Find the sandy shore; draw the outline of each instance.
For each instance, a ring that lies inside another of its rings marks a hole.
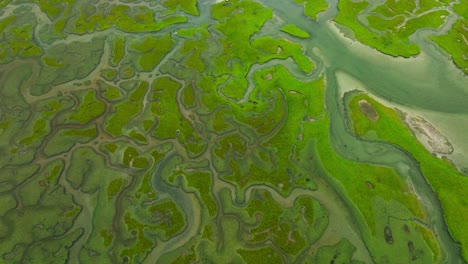
[[[465,135],[463,131],[468,128],[468,116],[464,115],[457,115],[412,108],[394,103],[376,96],[369,91],[365,84],[344,72],[337,72],[336,76],[339,88],[340,97],[344,96],[347,91],[358,90],[368,93],[376,100],[386,106],[395,108],[402,112],[406,118],[406,122],[413,132],[418,140],[432,153],[440,157],[444,156],[453,161],[459,170],[463,170],[468,168],[468,143],[463,139]]]

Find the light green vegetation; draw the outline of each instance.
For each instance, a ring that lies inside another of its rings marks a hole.
[[[238,219],[242,228],[248,228],[248,234],[247,242],[253,245],[259,246],[268,240],[282,256],[287,256],[287,260],[292,262],[298,259],[315,240],[322,235],[327,225],[326,216],[320,203],[309,197],[303,196],[296,198],[292,206],[286,208],[278,203],[273,199],[268,191],[260,190],[254,191],[248,204],[243,208],[236,208],[226,200],[228,193],[223,189],[222,204],[225,212],[231,214],[235,213],[239,215]],[[252,258],[252,255],[242,250],[236,251],[243,254],[248,259]],[[259,250],[259,252],[269,251],[268,249]]]
[[[121,177],[110,182],[106,190],[107,194],[107,199],[110,200],[116,196],[121,190],[123,186],[123,180]],[[108,244],[110,243],[105,243]]]
[[[211,191],[212,187],[212,174],[205,172],[196,172],[194,173],[186,173],[182,176],[184,176],[187,183],[187,187],[196,191],[203,202],[200,202],[205,205],[207,209],[210,216],[215,216],[217,211],[217,207],[215,201],[213,200]]]
[[[190,108],[188,107],[193,107],[195,104],[195,94],[194,87],[191,85],[193,84],[186,84],[184,88],[183,89],[183,103],[185,107]]]
[[[103,114],[106,109],[104,103],[100,101],[96,98],[96,90],[85,90],[87,91],[82,91],[75,93],[80,99],[80,104],[71,112],[69,116],[69,120],[78,122],[80,124],[86,124],[95,118]]]
[[[132,78],[135,74],[135,72],[133,68],[129,66],[122,66],[119,70],[119,76],[123,79],[127,79]]]
[[[149,250],[155,246],[155,236],[162,240],[167,240],[171,237],[182,231],[186,223],[183,215],[178,207],[173,201],[167,200],[162,200],[157,203],[149,207],[148,210],[142,211],[141,210],[140,215],[143,211],[147,215],[142,215],[138,218],[134,218],[131,214],[127,212],[124,217],[125,224],[128,231],[136,230],[134,242],[127,245],[127,249],[123,250],[121,254],[122,257],[127,256],[134,261],[137,262],[141,261]],[[139,212],[133,212],[137,214]]]
[[[161,38],[156,38],[152,36],[149,36],[142,40],[134,39],[129,43],[129,52],[137,52],[139,55],[134,57],[138,62],[137,66],[140,70],[145,71],[150,71],[154,69],[154,68],[171,48],[172,48],[173,44],[170,34],[166,34]]]
[[[199,12],[196,5],[197,5],[197,0],[164,0],[162,4],[166,7],[171,11],[179,9],[187,13],[195,16],[199,15]]]
[[[127,135],[131,138],[139,142],[143,143],[147,143],[148,141],[147,137],[146,137],[142,134],[135,130],[133,130]]]
[[[407,151],[418,161],[421,171],[433,189],[437,194],[443,209],[445,218],[449,229],[454,239],[460,242],[462,246],[462,254],[466,259],[468,255],[468,241],[466,236],[468,219],[468,210],[462,197],[465,193],[464,186],[466,186],[468,179],[455,169],[451,163],[445,160],[435,157],[428,152],[420,142],[416,140],[394,109],[383,106],[373,99],[364,94],[360,94],[353,97],[349,104],[354,130],[357,134],[365,139],[386,141],[396,145]],[[376,122],[371,122],[360,110],[357,102],[362,99],[369,101],[381,118]]]
[[[128,96],[128,100],[121,103],[117,104],[113,107],[114,113],[108,117],[107,122],[105,129],[112,135],[116,136],[122,134],[122,130],[129,121],[141,111],[142,106],[143,102],[142,101],[144,96],[148,89],[148,83],[144,81],[141,81],[138,86]]]
[[[389,0],[378,6],[365,16],[368,24],[358,19],[359,15],[366,9],[369,3],[364,0],[357,2],[349,0],[340,0],[337,7],[340,11],[334,20],[338,23],[351,29],[354,33],[354,37],[363,44],[368,45],[386,54],[397,56],[409,57],[417,54],[421,51],[416,44],[409,41],[409,37],[420,28],[438,28],[444,23],[445,17],[450,14],[444,10],[433,10],[424,14],[414,14],[413,11],[415,7],[414,2],[410,1],[400,2]]]
[[[155,79],[152,84],[151,103],[151,111],[154,116],[158,118],[158,124],[153,133],[154,136],[161,139],[177,138],[180,143],[183,144],[186,149],[189,153],[197,154],[204,150],[205,146],[200,137],[194,131],[191,123],[180,113],[176,99],[180,84],[168,77],[160,77],[162,78]]]
[[[214,153],[219,157],[222,159],[226,159],[229,157],[237,157],[237,158],[241,157],[245,154],[246,150],[246,140],[239,135],[237,134],[232,134],[222,138],[218,143],[219,147],[214,149]]]
[[[272,58],[277,58],[284,59],[290,57],[292,57],[297,65],[303,72],[308,73],[312,71],[314,67],[313,63],[308,58],[304,56],[303,52],[303,48],[301,45],[293,43],[285,39],[275,39],[268,37],[259,37],[254,40],[252,44],[254,47],[271,56],[270,58],[265,58],[266,61]]]
[[[408,187],[394,170],[389,168],[360,163],[351,162],[335,154],[328,142],[330,136],[327,136],[328,126],[328,118],[324,118],[317,122],[312,124],[306,123],[305,134],[313,133],[318,136],[316,149],[320,157],[321,162],[326,169],[328,173],[334,176],[339,181],[341,186],[345,189],[347,194],[353,202],[359,209],[370,229],[371,233],[376,234],[375,217],[373,210],[373,197],[380,196],[387,201],[392,200],[396,200],[410,210],[413,215],[420,218],[424,217],[423,213],[416,196],[408,191]]]
[[[456,21],[452,27],[446,35],[436,36],[429,38],[435,42],[448,53],[449,53],[453,60],[456,65],[463,71],[468,75],[468,18],[461,18]]]
[[[133,91],[140,83],[142,81],[134,79],[129,79],[131,80],[124,80],[120,81],[118,87],[122,89],[122,91],[125,91],[125,93],[129,93]]]
[[[429,229],[421,226],[417,226],[417,229],[428,246],[433,253],[433,262],[437,262],[440,261],[440,247],[436,240],[434,233]]]
[[[324,87],[323,78],[311,83],[304,83],[297,80],[282,65],[258,71],[255,76],[256,87],[247,103],[239,104],[233,104],[233,116],[244,124],[252,127],[258,133],[262,135],[273,135],[260,142],[268,152],[259,151],[256,155],[250,157],[249,165],[245,164],[246,158],[242,157],[246,149],[246,139],[237,135],[227,136],[219,142],[220,147],[213,152],[221,159],[243,161],[244,166],[239,167],[236,163],[230,162],[229,166],[232,170],[232,174],[227,174],[224,178],[241,187],[254,183],[267,183],[279,189],[282,193],[287,194],[294,185],[314,188],[314,183],[310,177],[312,165],[301,164],[300,157],[305,154],[309,142],[303,139],[303,123],[310,119],[319,117],[324,111]],[[268,157],[272,154],[275,158]]]
[[[48,128],[48,124],[47,121],[43,120],[38,120],[34,125],[31,130],[30,136],[26,137],[22,139],[18,142],[20,145],[24,145],[28,146],[33,144],[36,140],[41,138],[45,136],[51,130]]]
[[[2,32],[2,38],[0,42],[0,63],[6,63],[11,61],[17,57],[36,57],[42,55],[42,49],[35,44],[33,40],[33,31],[35,24],[34,22],[25,24],[23,20],[31,19],[31,16],[23,18],[14,16],[10,16],[0,21],[0,32]]]
[[[204,72],[205,68],[205,65],[200,56],[201,52],[207,49],[207,43],[205,39],[209,36],[208,30],[202,28],[197,30],[193,30],[192,34],[197,34],[197,39],[189,40],[185,40],[180,54],[189,55],[185,61],[185,65],[199,72]],[[183,31],[178,33],[178,35],[184,35]]]
[[[250,41],[251,36],[258,32],[263,24],[272,17],[272,10],[265,8],[261,5],[252,1],[242,1],[234,0],[226,4],[222,2],[215,4],[212,8],[212,17],[221,22],[215,26],[226,38],[218,41],[220,41],[224,51],[222,55],[215,58],[216,71],[218,75],[229,73],[235,77],[244,77],[248,69],[249,65],[256,61],[258,52],[251,48]],[[234,63],[234,58],[243,63]],[[230,62],[231,68],[227,63]]]
[[[164,231],[160,236],[162,240],[167,240],[171,237],[183,230],[186,221],[184,215],[180,211],[176,204],[172,201],[167,201],[161,200],[161,201],[150,207],[149,210],[152,215],[158,215],[162,218],[158,221],[157,219],[157,226]]]
[[[12,0],[2,0],[0,3],[0,8],[2,8],[8,5],[11,1]]]
[[[117,76],[118,72],[114,69],[105,69],[101,70],[101,76],[107,81],[111,81]]]
[[[329,59],[348,58],[347,47],[335,44],[326,21],[313,21],[329,5],[323,0],[268,1],[246,0],[221,1],[213,4],[192,0],[130,1],[22,1],[0,1],[0,176],[0,263],[64,263],[76,260],[81,263],[281,263],[422,263],[441,262],[447,249],[443,244],[444,224],[432,225],[435,212],[427,211],[413,189],[412,181],[398,174],[396,168],[405,162],[389,167],[349,160],[337,153],[347,153],[347,142],[340,142],[340,131],[335,129],[343,120],[331,120],[331,116],[337,117],[333,75],[338,68],[348,71],[347,63]],[[365,11],[369,3],[340,0],[337,20],[357,31],[356,35],[399,55],[417,54],[417,48],[408,38],[421,26],[438,28],[444,21],[446,3],[428,0],[416,2],[386,0]],[[351,144],[371,144],[378,148],[388,141],[411,153],[441,200],[448,225],[454,236],[466,249],[464,203],[461,198],[466,185],[449,163],[426,154],[402,124],[395,122],[382,106],[380,120],[369,123],[364,115],[354,116],[356,133],[363,138]],[[464,6],[459,4],[452,7],[463,19]],[[405,160],[402,153],[392,152],[400,160]],[[390,137],[401,132],[407,133],[398,138]],[[277,11],[275,5],[284,6],[285,10]],[[329,57],[330,51],[340,56]],[[448,180],[438,174],[450,175]]]
[[[308,33],[302,29],[293,24],[287,24],[281,28],[281,32],[282,31],[291,35],[297,37],[301,38],[306,39],[310,37],[309,33]]]
[[[119,142],[104,144],[103,149],[106,153],[109,159],[109,161],[112,165],[125,168],[130,168],[140,170],[147,168],[150,164],[150,157],[146,153],[142,153],[138,150],[123,141],[117,141]]]
[[[175,138],[178,132],[187,133],[187,129],[190,129],[190,125],[186,119],[182,117],[175,102],[176,100],[177,92],[180,87],[179,83],[168,77],[163,77],[154,80],[152,84],[152,94],[151,98],[153,102],[151,104],[151,111],[153,115],[158,117],[158,125],[154,132],[155,136],[162,139]],[[180,131],[181,128],[185,128],[185,131]]]
[[[226,37],[223,39],[219,39],[224,51],[221,55],[215,58],[214,63],[216,67],[216,73],[218,76],[229,73],[235,81],[240,82],[234,86],[239,90],[246,87],[246,83],[243,79],[246,75],[251,64],[256,63],[263,63],[274,58],[282,58],[293,57],[300,69],[307,73],[313,69],[313,65],[308,58],[304,56],[301,45],[292,43],[284,39],[276,39],[269,37],[254,38],[252,43],[251,39],[260,29],[263,24],[268,20],[272,18],[272,11],[253,1],[241,1],[235,0],[226,4],[222,2],[215,4],[212,9],[212,17],[220,21],[216,28]],[[234,98],[238,98],[239,93],[236,93]]]
[[[122,163],[127,166],[142,169],[146,168],[148,165],[148,161],[147,159],[143,157],[139,157],[140,155],[137,150],[131,147],[127,147],[123,155],[123,158]]]
[[[80,15],[72,18],[65,29],[67,32],[78,34],[82,34],[91,33],[95,31],[102,31],[114,26],[123,31],[128,32],[152,32],[157,31],[174,24],[186,22],[187,18],[184,16],[178,15],[168,16],[161,20],[159,19],[156,20],[153,11],[146,6],[136,6],[132,7],[119,4],[108,7],[106,3],[100,3],[97,8],[92,4],[82,7]]]
[[[111,65],[116,67],[123,58],[125,54],[125,52],[126,44],[125,46],[126,41],[124,37],[117,37],[117,36],[113,38],[112,47],[113,48],[112,53]]]
[[[295,0],[293,1],[304,6],[304,14],[309,17],[315,20],[317,19],[317,15],[327,9],[329,5],[328,5],[327,1],[323,0]]]
[[[156,148],[151,154],[152,160],[151,169],[149,170],[141,177],[140,184],[138,189],[135,193],[135,198],[144,200],[144,198],[152,199],[156,198],[156,193],[152,187],[151,182],[152,173],[159,162],[173,146],[169,144],[161,145]]]
[[[37,1],[30,1],[37,3],[43,12],[46,13],[49,18],[54,21],[58,19],[60,16],[64,17],[68,15],[72,9],[72,5],[77,1],[73,0],[68,0],[64,1],[54,0],[43,2],[45,1],[39,1],[35,0]]]
[[[43,58],[42,56],[42,60],[45,64],[46,65],[50,67],[62,67],[63,65],[63,63],[57,61],[57,59],[55,58],[48,57],[44,56]]]
[[[179,30],[176,32],[177,36],[187,38],[193,38],[197,32],[199,30],[196,28],[185,28],[180,30]]]
[[[111,101],[117,101],[123,98],[123,95],[121,90],[116,87],[112,86],[108,84],[103,81],[98,81],[99,91],[100,96],[105,99]]]
[[[424,219],[425,214],[417,198],[408,186],[395,171],[389,168],[349,161],[336,154],[332,149],[329,143],[329,120],[327,114],[316,122],[304,122],[304,137],[317,139],[308,151],[309,155],[301,158],[312,162],[316,157],[314,151],[319,158],[319,162],[326,171],[328,175],[332,175],[333,183],[340,193],[344,194],[349,203],[351,208],[356,208],[354,215],[361,226],[365,242],[376,258],[393,262],[406,261],[411,258],[412,252],[396,255],[389,253],[391,247],[382,236],[383,227],[389,216]],[[433,252],[426,246],[430,242],[423,241],[422,234],[416,233],[410,239],[424,250],[424,256],[429,257],[439,251]],[[394,242],[394,247],[405,248],[407,241],[400,239]],[[387,208],[387,215],[381,217],[377,208],[382,208],[384,204]],[[316,176],[324,175],[319,170],[315,169],[311,175],[314,181]],[[376,207],[374,204],[376,199],[382,201],[381,205]],[[311,172],[316,165],[306,171]]]

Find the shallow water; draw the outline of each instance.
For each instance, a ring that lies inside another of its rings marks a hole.
[[[457,247],[447,231],[440,205],[435,194],[425,180],[421,173],[415,160],[405,152],[389,144],[373,142],[364,142],[352,136],[345,124],[341,89],[348,90],[350,84],[355,89],[364,90],[390,103],[404,107],[406,111],[430,112],[441,119],[448,116],[468,114],[468,78],[448,58],[422,37],[416,37],[415,41],[421,46],[422,53],[418,56],[406,59],[387,56],[373,49],[343,37],[329,21],[336,13],[336,3],[332,2],[332,8],[319,17],[319,23],[314,22],[302,15],[302,9],[289,1],[265,1],[263,3],[274,8],[281,19],[300,26],[310,33],[313,39],[300,41],[307,49],[306,53],[312,57],[321,61],[319,70],[326,75],[326,107],[330,114],[332,144],[337,152],[352,160],[390,166],[397,170],[400,175],[411,180],[417,194],[431,213],[429,224],[436,232],[445,253],[444,263],[455,263],[462,262]],[[457,126],[452,122],[452,127],[445,121],[442,126],[449,126],[453,135],[464,135],[463,130],[465,126]],[[466,145],[459,146],[452,140],[457,154],[466,150]],[[357,81],[364,85],[355,85]],[[448,120],[458,120],[455,117]],[[454,138],[447,135],[449,139]]]
[[[262,0],[263,5],[273,8],[275,17],[264,26],[261,34],[270,34],[276,32],[282,21],[294,24],[306,30],[312,37],[306,40],[293,39],[304,45],[306,54],[315,61],[316,67],[310,75],[304,75],[290,59],[281,62],[300,80],[311,80],[322,74],[326,76],[326,107],[330,115],[331,125],[330,132],[332,145],[339,154],[351,160],[392,167],[404,178],[410,180],[418,196],[431,214],[427,224],[436,232],[444,255],[444,263],[461,263],[460,254],[455,243],[448,233],[437,197],[423,177],[415,160],[405,152],[390,144],[362,141],[353,136],[346,125],[344,109],[342,101],[343,91],[355,89],[366,91],[389,104],[399,107],[409,112],[431,117],[430,122],[449,118],[443,122],[434,123],[449,139],[455,148],[454,159],[461,166],[466,166],[463,154],[468,148],[467,144],[460,144],[463,126],[454,126],[454,116],[465,116],[468,112],[468,77],[461,72],[442,51],[424,38],[432,31],[423,30],[413,35],[412,40],[417,42],[422,51],[419,55],[409,58],[397,58],[385,55],[373,49],[345,37],[331,20],[337,14],[336,1],[330,1],[331,7],[319,16],[318,23],[303,15],[303,8],[290,1]],[[177,27],[183,28],[201,24],[211,20],[207,14],[212,3],[207,1],[200,5],[201,16]],[[252,73],[278,61],[272,61],[263,65],[253,65],[247,77],[251,82],[245,98],[253,88]],[[454,22],[449,19],[446,23]],[[444,133],[450,129],[450,133]]]
[[[247,76],[249,87],[241,102],[247,100],[249,94],[254,88],[253,78],[256,72],[276,64],[282,64],[300,80],[311,81],[324,74],[326,82],[326,108],[331,120],[330,131],[331,144],[336,152],[350,160],[387,166],[395,169],[405,182],[409,181],[427,211],[431,212],[426,223],[437,235],[445,263],[457,263],[461,261],[457,246],[448,233],[440,206],[435,195],[422,175],[415,160],[405,152],[391,144],[363,141],[353,136],[346,122],[343,100],[343,92],[356,89],[366,91],[385,103],[425,117],[444,133],[455,147],[455,151],[450,157],[461,166],[468,166],[464,153],[468,153],[468,142],[464,142],[463,130],[468,128],[467,122],[461,124],[468,114],[468,77],[455,67],[447,56],[424,38],[432,31],[426,31],[416,34],[413,39],[419,43],[423,52],[419,55],[408,59],[391,57],[344,37],[330,20],[337,14],[336,1],[330,0],[331,7],[315,22],[303,15],[303,9],[292,1],[260,0],[263,4],[274,9],[274,19],[266,23],[260,34],[284,37],[291,37],[278,31],[285,21],[295,24],[309,32],[311,39],[293,39],[305,47],[306,54],[314,61],[316,68],[309,74],[304,74],[291,59],[270,61],[264,64],[253,64]],[[288,197],[283,197],[270,186],[256,185],[249,187],[244,195],[240,195],[233,184],[216,178],[215,168],[211,165],[202,165],[213,174],[212,191],[216,200],[218,193],[225,189],[230,190],[232,199],[237,207],[249,200],[256,189],[267,190],[278,203],[289,208],[300,195],[308,195],[320,202],[329,215],[329,225],[320,241],[326,240],[324,245],[337,243],[342,237],[347,239],[357,248],[353,258],[369,263],[373,262],[367,246],[369,230],[360,230],[364,225],[356,214],[355,206],[336,187],[332,177],[328,177],[322,168],[316,180],[317,190],[295,188]],[[197,200],[195,193],[185,191],[179,186],[169,185],[163,178],[165,166],[171,166],[172,157],[186,153],[176,139],[170,139],[176,147],[159,163],[152,175],[152,184],[161,199],[167,198],[177,201],[188,221],[185,229],[167,241],[158,241],[158,245],[146,259],[146,263],[156,263],[166,253],[188,244],[191,239],[199,235],[207,217]],[[93,223],[92,208],[98,206],[88,201],[97,199],[95,194],[85,195],[75,189],[62,177],[61,182],[76,199],[77,204],[86,206],[85,212],[78,217],[74,229],[84,228],[84,238],[91,236]],[[189,22],[172,26],[154,34],[159,37],[169,32],[173,33],[180,29],[197,27],[205,23],[212,23],[210,16],[211,5],[216,1],[199,1],[199,17],[189,16]],[[138,78],[149,82],[157,76],[177,74],[178,69],[171,69],[173,58],[177,56],[178,48],[173,48],[151,73],[137,74]],[[114,34],[132,38],[136,35],[112,29],[104,31],[70,36],[53,44],[66,44],[91,41]],[[40,96],[31,96],[26,93],[26,101],[30,104],[69,90],[70,82],[56,86],[49,92]],[[105,46],[100,63],[86,78],[96,80],[100,78],[100,71],[109,67],[110,47]],[[208,60],[221,51],[219,45],[212,45],[200,55]],[[76,258],[86,241],[80,240],[70,253],[72,259]],[[35,5],[31,5],[39,21],[47,21],[47,16]],[[30,64],[35,77],[29,80],[27,84],[33,84],[38,77],[39,64]],[[204,163],[208,155],[192,159],[185,154],[183,160]],[[191,111],[181,110],[186,119]],[[13,8],[5,9],[5,14],[9,14]],[[74,90],[85,89],[89,87],[83,86]],[[121,213],[123,208],[115,208]],[[176,46],[182,46],[182,40]],[[186,81],[176,80],[182,84]],[[39,43],[46,47],[50,45]],[[209,69],[215,66],[207,65]],[[94,80],[92,86],[97,86]]]

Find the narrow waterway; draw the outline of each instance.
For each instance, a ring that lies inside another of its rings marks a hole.
[[[386,56],[373,49],[360,44],[347,40],[336,31],[330,21],[336,14],[336,3],[332,1],[330,9],[320,17],[318,23],[311,20],[302,14],[303,10],[291,1],[281,1],[263,0],[264,4],[273,8],[278,16],[284,21],[295,24],[308,31],[312,39],[301,41],[310,57],[320,61],[318,70],[325,74],[327,83],[326,90],[326,107],[330,114],[331,126],[330,132],[333,146],[338,153],[349,159],[357,161],[383,165],[395,168],[402,177],[409,177],[417,194],[431,213],[428,224],[437,234],[444,256],[443,263],[462,263],[458,247],[449,234],[444,219],[440,204],[435,194],[425,180],[419,169],[417,162],[409,155],[400,149],[390,144],[374,142],[365,142],[354,137],[346,126],[340,90],[340,86],[347,86],[336,75],[347,75],[365,84],[368,91],[374,95],[394,103],[417,109],[421,109],[450,114],[455,113],[468,113],[468,108],[465,104],[468,100],[468,78],[445,57],[422,39],[415,39],[422,48],[423,53],[413,58],[406,59]]]
[[[337,15],[336,0],[330,0],[331,7],[319,17],[318,23],[303,15],[303,8],[292,1],[260,0],[265,5],[274,9],[275,19],[263,29],[269,32],[269,27],[277,27],[276,23],[283,21],[294,24],[306,30],[313,37],[305,40],[295,39],[306,47],[306,54],[313,59],[316,67],[310,75],[303,75],[291,59],[281,61],[292,73],[302,80],[311,80],[323,73],[326,79],[326,96],[325,101],[327,110],[330,114],[331,125],[330,129],[331,143],[336,152],[351,160],[393,167],[404,179],[410,179],[416,193],[430,214],[427,225],[436,232],[442,251],[443,263],[462,263],[458,246],[448,233],[440,205],[435,194],[425,180],[419,169],[417,162],[409,155],[400,149],[390,144],[363,141],[353,136],[346,124],[341,90],[347,89],[346,78],[352,78],[365,85],[366,91],[387,101],[410,108],[438,112],[442,115],[461,114],[468,114],[468,78],[445,56],[418,33],[413,38],[420,46],[423,53],[412,58],[396,58],[384,55],[373,49],[345,38],[336,29],[330,20]],[[199,5],[201,16],[189,18],[189,22],[171,27],[171,31],[198,26],[208,22],[213,22],[210,16],[210,7],[216,1],[205,1]],[[176,244],[181,245],[188,234],[194,234],[199,226],[199,208],[194,208],[194,203],[181,204],[187,217],[198,221],[188,223],[187,229],[179,236]],[[187,201],[191,200],[187,195],[164,183],[155,172],[153,180],[154,185],[160,194]],[[279,61],[275,60],[265,65],[254,65],[249,73],[249,80],[257,70]],[[160,250],[156,250],[147,258],[155,261]],[[369,236],[368,230],[361,230],[363,237]],[[170,249],[175,247],[168,244],[160,248]],[[362,259],[366,259],[364,252],[358,252]],[[253,88],[251,82],[249,90]]]

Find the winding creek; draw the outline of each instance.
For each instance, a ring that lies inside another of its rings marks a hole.
[[[344,120],[344,107],[342,103],[340,89],[346,89],[347,83],[343,76],[349,76],[365,84],[368,91],[391,102],[410,107],[447,113],[467,114],[468,110],[466,103],[468,99],[468,78],[445,57],[435,49],[422,38],[416,40],[421,47],[423,53],[415,58],[404,59],[386,56],[370,48],[357,43],[345,40],[333,29],[328,20],[336,15],[336,3],[332,2],[329,10],[321,16],[318,23],[313,22],[302,15],[302,9],[289,1],[262,1],[265,5],[273,7],[279,16],[284,20],[302,27],[313,36],[311,41],[302,41],[311,57],[318,59],[311,51],[318,51],[323,68],[317,70],[324,72],[327,80],[326,93],[326,107],[330,114],[332,144],[336,151],[345,157],[352,160],[389,166],[394,168],[404,177],[409,177],[418,195],[431,214],[429,225],[436,231],[445,255],[444,263],[457,263],[462,261],[456,245],[447,230],[440,205],[435,194],[425,180],[421,173],[415,160],[405,152],[392,145],[374,142],[364,142],[352,136]]]
[[[442,249],[443,263],[462,263],[458,247],[448,233],[440,205],[435,195],[419,170],[417,162],[406,152],[390,144],[363,141],[353,136],[346,124],[342,97],[344,91],[352,89],[364,90],[382,99],[400,106],[421,111],[438,112],[441,116],[455,114],[468,115],[468,77],[455,67],[449,59],[424,38],[429,32],[420,31],[411,38],[420,45],[422,51],[420,55],[406,59],[386,56],[371,48],[345,38],[330,20],[337,15],[336,0],[330,1],[330,8],[319,16],[317,23],[304,16],[302,8],[291,1],[261,0],[263,4],[275,10],[275,18],[265,26],[264,31],[268,32],[270,27],[277,27],[274,22],[287,21],[306,30],[313,38],[305,40],[298,40],[306,49],[306,54],[314,60],[316,68],[309,76],[301,73],[291,59],[281,61],[275,60],[262,65],[253,65],[247,77],[250,85],[244,100],[253,88],[253,73],[261,69],[280,62],[284,65],[301,80],[311,80],[324,73],[326,79],[326,108],[330,115],[331,125],[330,132],[332,140],[331,144],[337,153],[351,160],[392,167],[404,178],[410,180],[416,193],[430,214],[430,218],[426,224],[435,230]],[[356,214],[335,189],[328,187],[334,185],[330,180],[318,180],[318,191],[313,192],[299,189],[293,190],[292,194],[285,199],[266,186],[252,186],[245,195],[249,197],[251,190],[257,188],[269,190],[277,201],[290,205],[298,195],[307,193],[320,201],[326,207],[331,219],[329,230],[343,224],[348,226],[350,231],[355,224],[352,220],[342,220],[352,218],[348,214]],[[162,181],[156,169],[152,185],[161,193],[187,202],[180,203],[188,218],[192,219],[186,229],[172,246],[168,244],[160,247],[149,256],[148,261],[158,261],[158,252],[183,243],[184,237],[190,237],[199,229],[200,219],[199,208],[195,208],[188,194],[169,186]],[[201,16],[192,18],[185,24],[175,26],[177,29],[199,25],[210,21],[209,10],[213,2],[205,1],[199,5]],[[367,262],[373,261],[359,237],[370,235],[360,229],[354,229],[359,230],[364,234],[349,233],[344,235],[358,247],[356,254],[360,260]],[[231,190],[231,196],[235,193],[233,186],[218,180],[214,176],[213,189],[218,190],[225,187]],[[329,197],[335,197],[331,203]],[[216,47],[211,51],[216,54]],[[340,213],[336,210],[345,210]]]
[[[454,147],[454,153],[448,156],[460,168],[468,168],[468,142],[464,137],[468,122],[459,122],[468,118],[468,76],[458,69],[443,51],[426,38],[432,34],[446,32],[456,19],[456,14],[450,14],[444,25],[439,30],[421,29],[409,38],[420,46],[422,54],[409,58],[397,58],[385,55],[346,37],[353,34],[331,21],[337,14],[337,0],[329,0],[330,7],[314,21],[304,15],[302,7],[289,0],[256,0],[274,10],[274,18],[266,23],[259,35],[266,35],[294,38],[279,30],[285,22],[297,25],[312,36],[308,39],[293,38],[305,48],[305,54],[313,60],[315,68],[310,74],[303,74],[292,58],[271,60],[263,64],[252,64],[246,77],[249,84],[243,98],[238,103],[246,102],[255,87],[254,77],[257,72],[277,64],[284,65],[297,79],[306,82],[315,80],[322,75],[326,80],[325,97],[326,113],[322,113],[317,120],[328,114],[330,119],[330,143],[334,151],[349,160],[393,168],[402,178],[402,182],[409,183],[423,206],[427,216],[424,221],[417,219],[403,219],[427,226],[435,232],[441,251],[442,263],[463,263],[458,245],[449,234],[440,203],[419,169],[418,162],[404,150],[392,144],[362,140],[353,135],[347,118],[345,93],[356,90],[365,91],[383,103],[426,118],[446,136]],[[220,210],[214,221],[221,222],[224,212],[221,207],[221,192],[228,192],[234,206],[244,207],[257,190],[265,190],[271,193],[273,200],[285,208],[292,207],[298,197],[305,195],[312,197],[319,202],[328,216],[326,229],[310,250],[316,252],[319,246],[336,244],[345,237],[356,249],[352,258],[368,263],[376,263],[369,244],[377,237],[372,235],[359,210],[343,192],[343,188],[337,180],[328,175],[321,162],[314,141],[306,148],[315,159],[311,161],[317,169],[314,181],[317,189],[296,188],[286,197],[264,184],[252,184],[242,194],[233,184],[218,177],[210,150],[191,158],[177,139],[172,138],[165,142],[172,147],[154,169],[151,182],[160,199],[176,200],[186,219],[186,226],[182,231],[167,241],[158,240],[157,245],[147,256],[144,263],[165,263],[165,253],[172,254],[203,234],[202,227],[209,219],[198,201],[197,194],[167,183],[165,178],[177,165],[189,161],[212,174],[212,195]],[[94,212],[90,208],[97,207],[97,194],[81,194],[63,176],[59,181],[76,199],[76,203],[86,209],[76,220],[73,230],[83,229],[83,237],[70,252],[71,259],[78,258],[81,248],[92,234]],[[162,59],[152,72],[140,73],[137,77],[150,83],[155,77],[168,76],[177,81],[183,87],[189,78],[177,76],[178,66],[177,55],[184,41],[180,41]],[[25,61],[5,73],[30,68],[32,77],[22,85],[21,91],[27,103],[32,104],[66,91],[74,82],[69,82],[58,85],[43,95],[33,96],[28,90],[40,76],[39,64]],[[159,37],[169,32],[177,39],[177,30],[198,27],[216,22],[210,15],[212,4],[220,0],[200,0],[198,6],[200,16],[188,16],[188,21],[168,27],[154,34]],[[183,106],[181,88],[176,96],[182,116],[200,125],[195,130],[207,138],[208,150],[221,137],[203,129],[202,119]],[[115,33],[131,38],[136,34],[122,32],[112,28],[105,31],[97,31],[90,34],[70,36],[53,44],[67,44],[82,41],[97,41]],[[209,73],[215,66],[211,59],[223,51],[214,34],[210,40],[212,45],[200,55]],[[100,64],[86,77],[98,80],[102,70],[110,67],[108,61],[111,56],[111,47],[104,46]],[[49,18],[34,4],[29,7],[37,15],[38,23],[50,22]],[[100,153],[98,146],[93,143],[85,143],[75,147],[88,146]],[[11,15],[14,7],[7,7],[2,16]],[[74,91],[87,89],[89,86],[73,87]],[[45,165],[48,158],[41,154],[40,159]],[[147,108],[147,91],[142,109]],[[73,158],[65,156],[64,160],[69,164]],[[390,215],[386,217],[400,220],[397,215]],[[97,81],[92,81],[90,85],[98,87]],[[303,253],[298,261],[303,260],[307,256]],[[123,213],[123,208],[116,208],[119,214]],[[370,12],[372,4],[363,12]],[[97,121],[105,123],[104,116]],[[47,48],[51,44],[39,43]]]

